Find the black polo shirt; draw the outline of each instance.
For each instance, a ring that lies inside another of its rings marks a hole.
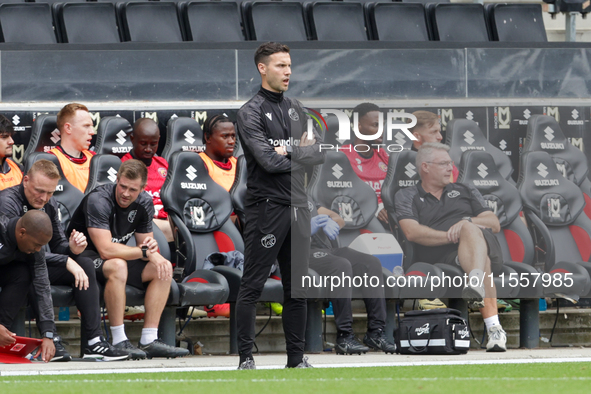
[[[399,190],[395,196],[396,220],[411,219],[415,220],[420,224],[441,231],[448,231],[450,227],[458,222],[465,216],[475,217],[486,211],[491,211],[486,201],[474,186],[457,183],[450,183],[445,187],[440,200],[424,190],[420,181],[417,185]],[[415,261],[425,262],[434,264],[442,261],[445,256],[451,252],[457,250],[458,244],[449,244],[431,247],[419,245],[415,248]]]

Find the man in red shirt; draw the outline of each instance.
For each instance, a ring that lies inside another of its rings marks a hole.
[[[376,215],[382,223],[387,224],[388,220],[387,213],[383,205],[381,197],[381,189],[387,173],[389,155],[387,151],[380,147],[374,147],[373,145],[383,144],[383,133],[380,137],[370,141],[365,141],[359,138],[355,135],[352,140],[352,144],[345,145],[341,149],[348,158],[357,176],[372,187],[376,193],[378,200],[379,207]],[[365,135],[375,135],[379,127],[379,119],[382,115],[380,109],[377,105],[370,103],[362,103],[353,109],[353,113],[358,115],[358,121],[357,126],[360,134]]]
[[[168,216],[166,212],[163,208],[163,204],[160,197],[160,191],[166,178],[168,167],[168,162],[163,158],[156,155],[160,137],[160,132],[157,124],[152,119],[146,118],[140,118],[134,124],[132,133],[130,138],[133,146],[132,150],[122,157],[122,162],[132,159],[137,159],[143,162],[146,166],[148,170],[148,177],[145,191],[152,197],[154,206],[155,214],[153,219],[153,223],[158,226],[165,236],[168,242],[174,242],[172,231],[168,220]]]

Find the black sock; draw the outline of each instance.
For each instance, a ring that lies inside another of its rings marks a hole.
[[[289,368],[293,368],[295,367],[303,361],[303,355],[299,354],[301,355],[293,355],[295,356],[288,355],[287,367]]]

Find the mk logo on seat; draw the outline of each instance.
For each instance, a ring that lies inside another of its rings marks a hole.
[[[185,142],[186,140],[189,144],[193,144],[195,142],[194,135],[190,130],[187,130],[184,134],[185,138]]]
[[[476,168],[479,170],[478,173],[482,178],[485,178],[488,174],[488,172],[486,171],[488,168],[487,166],[482,163]]]
[[[544,128],[545,137],[548,141],[552,141],[555,137],[554,136],[554,130],[548,126],[545,130]]]
[[[492,209],[494,214],[497,215],[498,206],[497,201],[489,200],[487,200],[488,207]]]
[[[465,136],[464,141],[470,145],[472,145],[473,144],[475,140],[473,139],[474,135],[474,134],[469,131],[466,131],[463,135]]]
[[[120,130],[119,133],[116,134],[117,138],[116,141],[119,145],[123,145],[126,141],[126,133],[122,130]]]
[[[541,162],[537,168],[538,170],[538,174],[544,178],[548,175],[548,172],[546,171],[548,167],[546,166],[542,163]]]
[[[558,198],[550,198],[548,201],[548,212],[550,217],[555,218],[559,218],[561,217],[560,213],[561,207],[560,199]]]
[[[332,174],[335,178],[340,179],[343,175],[342,169],[343,169],[340,165],[336,164],[332,167],[333,172],[332,173]]]
[[[205,225],[204,218],[204,214],[203,207],[199,206],[191,206],[190,209],[192,225],[195,226],[201,226]]]
[[[352,222],[353,220],[353,215],[352,208],[350,203],[338,203],[339,211],[339,215],[342,217],[345,222]]]
[[[57,144],[60,140],[61,138],[59,130],[55,129],[54,129],[51,134],[50,140],[55,144]]]
[[[511,117],[510,107],[498,107],[497,112],[497,116],[499,127],[499,129],[510,129]]]
[[[111,166],[107,172],[108,176],[107,177],[110,181],[114,183],[116,181],[117,177],[117,170],[116,170],[113,168]]]
[[[197,172],[195,168],[191,165],[186,169],[187,173],[186,174],[187,178],[189,178],[192,182],[197,176],[196,172]]]
[[[416,173],[415,169],[417,168],[410,162],[404,167],[406,169],[405,174],[410,178],[412,178]]]

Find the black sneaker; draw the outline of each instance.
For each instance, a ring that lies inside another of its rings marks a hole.
[[[286,365],[285,368],[313,368],[313,367],[308,361],[308,357],[303,357],[302,361],[297,365],[294,367],[290,367]]]
[[[368,352],[370,349],[359,342],[357,338],[352,334],[348,334],[350,335],[341,336],[337,338],[335,346],[336,354],[360,354]]]
[[[394,354],[396,351],[396,344],[392,343],[387,340],[385,332],[382,330],[377,330],[373,332],[367,332],[364,337],[363,343],[373,349],[382,351],[386,353],[390,353]]]
[[[145,359],[147,356],[145,352],[132,345],[130,341],[129,340],[125,340],[125,341],[119,343],[113,346],[115,349],[125,351],[130,356],[129,358],[133,360]]]
[[[158,339],[149,344],[145,345],[140,342],[138,344],[138,348],[146,353],[147,358],[150,359],[154,357],[159,357],[174,358],[187,356],[190,350],[181,348],[168,345],[161,340]]]
[[[130,358],[130,353],[124,349],[120,349],[116,348],[108,342],[102,337],[100,337],[100,341],[92,345],[86,345],[83,350],[83,358],[86,359],[90,359],[90,358],[99,360],[108,361],[126,360],[126,359]]]
[[[244,362],[240,363],[239,367],[236,369],[241,370],[255,370],[256,368],[256,366],[254,360],[250,358],[247,358]]]
[[[54,356],[49,362],[65,362],[73,360],[71,356],[64,346],[60,336],[54,335],[53,342],[54,340],[54,345],[56,349]],[[33,358],[37,361],[43,361],[39,349]]]

